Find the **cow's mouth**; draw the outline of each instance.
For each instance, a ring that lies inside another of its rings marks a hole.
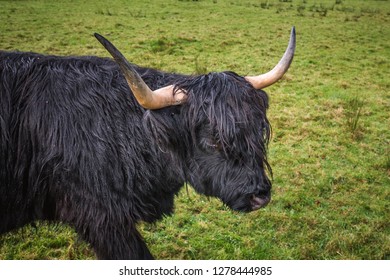
[[[264,207],[269,203],[271,199],[271,195],[269,191],[268,193],[264,194],[253,194],[250,198],[250,200],[251,210],[254,211]]]

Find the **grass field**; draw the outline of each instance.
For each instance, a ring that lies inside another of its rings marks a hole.
[[[166,70],[191,74],[218,71],[231,70],[243,75],[264,73],[274,66],[285,50],[291,27],[295,25],[297,32],[297,51],[292,67],[282,81],[267,89],[271,105],[268,115],[273,128],[273,137],[269,147],[269,160],[273,168],[273,200],[267,208],[246,215],[231,211],[216,199],[208,199],[195,193],[190,186],[177,197],[175,215],[154,224],[138,225],[154,256],[159,259],[390,259],[390,5],[389,0],[226,0],[180,1],[174,0],[78,1],[0,1],[0,49],[30,51],[62,55],[108,55],[91,34],[97,32],[107,36],[134,63]],[[87,245],[78,239],[73,230],[67,226],[38,223],[0,237],[0,259],[94,259],[94,255]]]

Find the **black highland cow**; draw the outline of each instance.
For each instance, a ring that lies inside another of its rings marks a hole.
[[[267,94],[261,89],[274,83],[286,72],[292,60],[295,47],[295,31],[293,28],[288,49],[274,70],[260,76],[242,77],[232,72],[212,73],[196,76],[173,74],[136,66],[128,63],[115,47],[100,35],[94,34],[116,60],[94,57],[60,57],[18,52],[0,52],[0,234],[38,220],[60,221],[74,227],[80,236],[91,245],[99,259],[152,259],[151,254],[136,228],[138,221],[152,222],[172,213],[174,197],[186,181],[200,193],[217,197],[234,210],[251,211],[265,206],[270,200],[271,183],[267,176],[270,171],[266,155],[266,148],[270,134],[270,128],[266,115],[268,104]]]

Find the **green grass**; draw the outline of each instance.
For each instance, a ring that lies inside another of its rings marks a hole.
[[[295,25],[297,32],[297,51],[292,67],[282,81],[267,89],[271,105],[268,115],[273,127],[273,137],[269,147],[269,159],[274,171],[272,203],[266,208],[246,215],[231,211],[216,200],[197,195],[190,187],[188,193],[184,189],[177,198],[175,215],[154,224],[141,224],[139,228],[157,259],[390,259],[390,117],[390,1],[358,0],[299,0],[287,1],[269,0],[137,1],[118,1],[102,1],[29,1],[1,1],[0,18],[0,49],[30,51],[62,55],[108,55],[91,34],[97,32],[107,36],[134,63],[166,70],[191,74],[212,71],[232,70],[242,75],[264,73],[276,64],[286,46],[291,26]],[[38,223],[36,227],[27,227],[0,237],[0,259],[89,259],[95,257],[87,245],[79,240],[70,227]]]

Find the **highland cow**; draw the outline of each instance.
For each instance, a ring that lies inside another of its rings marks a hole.
[[[212,73],[196,76],[169,73],[130,64],[111,43],[100,35],[94,34],[115,59],[92,57],[62,57],[20,52],[0,52],[0,234],[38,220],[61,222],[72,226],[83,239],[88,242],[100,259],[152,259],[151,254],[135,226],[140,221],[152,222],[172,213],[174,197],[185,183],[189,183],[198,193],[219,198],[233,210],[249,212],[264,207],[270,200],[271,181],[268,177],[271,171],[266,155],[270,132],[270,125],[267,119],[268,97],[262,89],[278,81],[287,70],[292,60],[295,48],[295,31],[293,28],[288,47],[280,62],[270,72],[257,76],[242,77],[232,72]]]

